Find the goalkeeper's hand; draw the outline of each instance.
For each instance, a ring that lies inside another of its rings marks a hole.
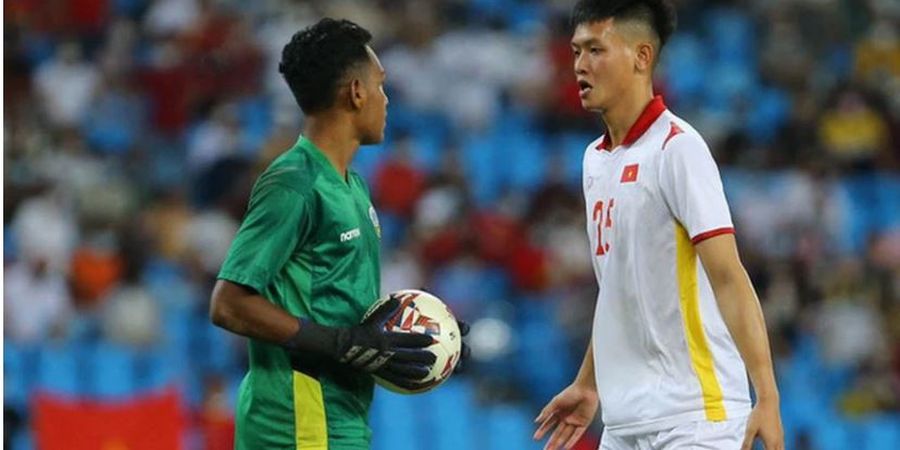
[[[427,377],[435,360],[435,355],[424,349],[434,343],[433,337],[420,333],[392,332],[384,330],[385,323],[396,313],[400,306],[399,300],[393,297],[377,308],[361,325],[344,328],[328,327],[300,318],[300,330],[283,345],[293,353],[312,353],[323,355],[355,370],[375,375],[397,386],[407,389],[414,389],[420,386],[418,382]]]
[[[465,373],[467,366],[471,353],[469,345],[465,341],[465,339],[461,339],[461,348],[460,357],[453,372],[455,374]],[[469,324],[466,322],[458,319],[457,322],[460,332],[461,337],[463,338],[468,335],[470,328]]]

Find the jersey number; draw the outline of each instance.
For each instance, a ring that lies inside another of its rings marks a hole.
[[[614,206],[614,199],[609,199],[604,212],[604,201],[601,200],[596,202],[593,209],[593,220],[597,227],[597,245],[595,255],[600,256],[604,255],[610,250],[610,246],[608,242],[604,243],[603,236],[603,230],[606,228],[612,228],[613,223],[611,216],[611,212]]]

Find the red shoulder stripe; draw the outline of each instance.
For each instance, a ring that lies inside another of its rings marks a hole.
[[[671,127],[669,133],[662,146],[662,150],[665,150],[667,143],[674,137],[679,134],[683,133],[683,131],[678,125],[673,122],[670,122]]]
[[[692,238],[691,239],[692,244],[696,245],[703,241],[713,237],[725,234],[734,234],[735,232],[734,227],[723,227],[704,232],[697,235]]]

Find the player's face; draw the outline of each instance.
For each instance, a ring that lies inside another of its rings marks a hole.
[[[576,27],[570,44],[574,54],[574,69],[582,105],[585,109],[595,111],[605,111],[617,97],[628,90],[631,83],[635,82],[635,51],[626,39],[615,27],[612,19],[581,24]]]
[[[370,63],[366,69],[365,86],[367,93],[367,100],[363,108],[361,120],[361,145],[376,144],[383,141],[386,123],[388,99],[384,91],[384,84],[386,73],[377,56],[371,48],[367,47],[370,58]]]

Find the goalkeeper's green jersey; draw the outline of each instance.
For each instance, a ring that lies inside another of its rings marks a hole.
[[[329,326],[350,326],[358,324],[369,307],[379,296],[380,272],[379,261],[380,229],[366,184],[359,175],[351,171],[343,178],[314,144],[301,136],[296,145],[276,159],[256,181],[245,217],[218,277],[253,288],[267,299],[292,314]],[[371,375],[352,372],[327,361],[294,360],[279,346],[257,340],[249,339],[249,371],[241,383],[236,410],[236,449],[282,449],[319,450],[368,449],[371,435],[367,420],[374,384]]]

